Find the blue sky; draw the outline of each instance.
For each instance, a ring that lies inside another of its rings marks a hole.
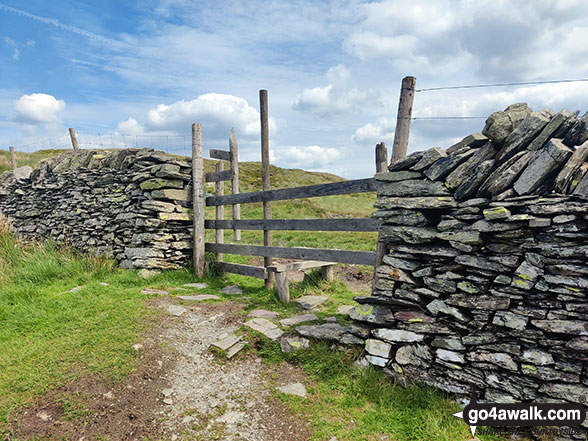
[[[0,148],[17,147],[54,137],[65,137],[68,127],[76,127],[84,144],[86,133],[114,133],[109,139],[118,144],[121,133],[141,140],[182,153],[186,146],[177,135],[189,136],[191,122],[203,123],[205,148],[225,148],[231,126],[236,128],[242,160],[259,160],[259,137],[258,90],[265,87],[269,92],[272,162],[281,166],[330,171],[348,177],[366,177],[374,172],[374,145],[381,140],[392,146],[400,80],[407,75],[417,76],[417,88],[483,83],[529,81],[588,77],[588,3],[582,0],[492,1],[441,0],[421,1],[265,1],[231,2],[151,0],[142,2],[18,1],[0,0]],[[564,84],[417,93],[412,116],[486,116],[517,101],[528,102],[532,107],[588,111],[588,83]],[[437,121],[416,120],[412,125],[409,151],[446,146],[472,132],[482,130],[484,119]],[[39,143],[22,149],[39,148]]]

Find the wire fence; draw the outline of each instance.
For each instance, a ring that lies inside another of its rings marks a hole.
[[[131,135],[116,133],[98,133],[76,132],[79,149],[101,150],[133,148],[148,148],[159,149],[174,154],[189,156],[191,151],[191,146],[188,145],[188,137],[185,135]],[[14,147],[16,152],[29,153],[44,150],[72,149],[72,142],[69,134],[65,134],[60,136],[36,141]]]

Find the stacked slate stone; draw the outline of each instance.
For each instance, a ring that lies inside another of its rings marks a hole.
[[[588,395],[588,144],[588,116],[547,110],[532,112],[525,104],[517,104],[490,116],[482,133],[471,135],[446,150],[436,148],[414,154],[389,166],[389,172],[376,175],[378,195],[374,216],[382,221],[378,239],[389,249],[377,269],[372,296],[355,298],[361,304],[350,313],[355,322],[371,328],[365,346],[368,360],[401,381],[411,378],[453,393],[469,395],[472,386],[482,392],[481,398],[496,402],[519,402],[524,400],[577,402]]]
[[[23,168],[0,174],[0,214],[9,218],[16,232],[25,239],[48,238],[60,243],[67,243],[78,249],[115,259],[124,267],[156,269],[179,268],[191,260],[191,187],[191,166],[189,162],[153,149],[127,149],[111,152],[87,150],[71,152],[43,161],[38,169]]]

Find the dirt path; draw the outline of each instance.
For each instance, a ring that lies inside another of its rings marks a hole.
[[[243,322],[242,303],[222,302],[204,304],[185,302],[181,305],[174,297],[162,296],[150,301],[152,307],[168,310],[160,322],[136,348],[141,358],[138,368],[123,382],[116,384],[94,377],[85,377],[47,394],[36,405],[22,411],[15,418],[15,439],[24,440],[32,439],[39,440],[61,439],[79,441],[151,440],[302,441],[309,439],[312,432],[304,419],[291,413],[273,394],[274,387],[296,382],[309,383],[302,372],[287,364],[267,366],[252,353],[240,354],[229,361],[214,355],[209,349],[210,344],[237,330]]]

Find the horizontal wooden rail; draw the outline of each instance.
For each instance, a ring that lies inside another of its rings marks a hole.
[[[205,243],[205,250],[211,252],[253,256],[274,257],[287,258],[305,260],[314,260],[352,264],[369,265],[374,266],[376,257],[376,252],[334,250],[307,248],[295,248],[264,246],[224,244]]]
[[[372,178],[344,181],[332,183],[290,188],[237,194],[231,195],[208,197],[206,200],[206,206],[230,205],[235,204],[261,202],[301,198],[316,197],[369,192],[376,190],[375,180]]]
[[[312,231],[354,231],[373,232],[377,231],[380,223],[377,219],[363,218],[355,218],[351,219],[278,219],[232,220],[205,220],[205,228],[212,229],[270,230]]]
[[[229,161],[231,160],[230,156],[230,152],[228,151],[214,149],[210,149],[210,156],[212,159],[216,159],[220,160]]]
[[[231,180],[232,176],[232,171],[230,170],[225,170],[227,171],[212,172],[206,173],[205,178],[206,182],[213,182],[226,181]]]
[[[248,265],[223,262],[217,262],[217,266],[224,272],[243,275],[261,279],[267,279],[267,272],[264,267],[260,267]]]

